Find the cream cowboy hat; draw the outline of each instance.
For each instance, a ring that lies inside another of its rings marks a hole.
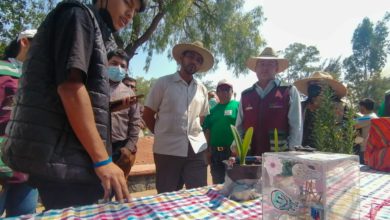
[[[181,63],[180,58],[184,51],[193,51],[199,53],[203,58],[203,63],[198,72],[205,72],[212,68],[214,63],[214,59],[213,56],[210,51],[206,49],[203,47],[203,43],[199,41],[196,41],[192,43],[181,43],[174,46],[172,50],[172,54],[175,60],[179,63]]]
[[[250,57],[246,62],[246,66],[251,70],[255,72],[256,66],[258,60],[273,60],[277,61],[278,65],[278,69],[276,73],[278,73],[282,72],[286,69],[288,68],[288,60],[284,58],[279,58],[277,57],[275,52],[274,51],[271,47],[266,47],[261,53],[258,57]]]
[[[319,72],[314,72],[312,75],[307,78],[294,82],[294,84],[300,92],[306,95],[308,95],[308,90],[309,82],[312,81],[319,81],[324,82],[332,88],[337,96],[341,98],[342,97],[346,96],[347,92],[347,88],[341,83],[334,79],[333,78],[330,74],[326,72],[322,72],[318,71]]]

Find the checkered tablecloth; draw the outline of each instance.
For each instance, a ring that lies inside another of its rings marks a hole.
[[[239,203],[230,200],[219,194],[214,185],[202,188],[166,193],[154,196],[143,197],[134,199],[132,202],[123,204],[113,203],[86,206],[74,208],[73,207],[60,210],[51,210],[34,215],[19,217],[22,219],[122,219],[236,219],[261,219],[262,208],[260,199]],[[344,219],[357,219],[356,216],[360,216],[360,219],[377,219],[390,220],[390,173],[381,173],[373,170],[365,169],[360,174],[360,183],[361,187],[360,194],[360,210],[355,210],[354,213],[346,213]]]

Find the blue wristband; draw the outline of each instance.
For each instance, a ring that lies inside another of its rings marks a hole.
[[[111,156],[106,160],[94,163],[93,166],[95,168],[97,168],[108,164],[112,162],[112,158]]]

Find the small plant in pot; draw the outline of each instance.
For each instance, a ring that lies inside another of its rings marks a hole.
[[[258,198],[261,191],[261,184],[260,180],[261,176],[261,156],[251,156],[247,157],[247,155],[253,134],[253,128],[251,127],[245,132],[244,139],[242,140],[235,126],[231,126],[235,142],[237,154],[237,157],[232,157],[228,160],[224,161],[226,167],[226,171],[225,182],[222,190],[221,191],[222,194],[234,200],[239,201],[243,201]]]

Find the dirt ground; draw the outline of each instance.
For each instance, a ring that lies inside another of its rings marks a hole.
[[[140,137],[137,144],[137,149],[136,160],[134,165],[154,164],[153,156],[153,152],[152,148],[154,140],[153,136],[146,136],[144,137]]]

